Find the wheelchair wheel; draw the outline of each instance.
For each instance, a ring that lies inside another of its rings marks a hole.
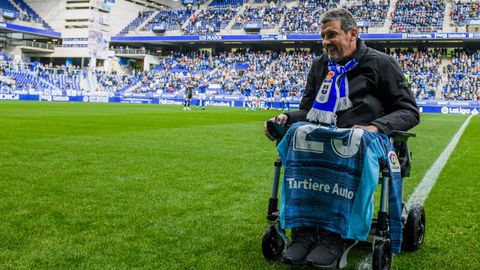
[[[409,212],[405,228],[403,234],[403,249],[407,251],[414,251],[418,250],[421,246],[424,240],[426,226],[425,213],[424,208],[420,205],[416,204],[412,206]]]
[[[267,229],[263,236],[262,243],[262,248],[263,256],[267,259],[272,260],[277,258],[281,255],[283,250],[285,246],[284,240],[281,238],[277,231],[277,230],[274,225],[270,225]]]
[[[372,261],[372,269],[375,270],[388,270],[391,268],[392,256],[392,252],[391,248],[390,241],[386,241],[380,240],[375,243],[375,244]]]

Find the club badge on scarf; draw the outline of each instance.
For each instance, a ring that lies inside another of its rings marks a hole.
[[[312,108],[307,114],[307,118],[309,121],[329,124],[336,124],[337,115],[336,114],[337,111],[346,110],[352,106],[351,102],[348,97],[349,93],[348,81],[346,72],[358,66],[358,62],[354,58],[342,66],[330,60],[328,64],[329,71],[318,92]]]

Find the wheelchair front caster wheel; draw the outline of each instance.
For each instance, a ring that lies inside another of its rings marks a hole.
[[[391,267],[392,257],[392,253],[390,241],[386,241],[380,240],[375,243],[375,244],[372,261],[372,269],[375,270],[389,270]]]
[[[273,224],[267,228],[267,229],[263,236],[262,243],[262,248],[263,256],[267,259],[272,260],[277,258],[281,255],[285,245],[284,241]]]
[[[420,205],[416,204],[413,205],[408,214],[406,225],[404,229],[403,236],[403,249],[407,251],[415,251],[419,249],[423,243],[425,234],[426,224],[425,213],[424,208]]]

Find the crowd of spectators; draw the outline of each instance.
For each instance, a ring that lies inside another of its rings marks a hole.
[[[363,0],[359,1],[355,1],[352,3],[347,3],[346,7],[352,14],[356,19],[358,23],[365,27],[383,27],[390,4],[389,0]]]
[[[443,96],[445,100],[475,100],[480,101],[480,52],[477,50],[467,50],[464,49],[460,50],[454,50],[452,53],[452,63],[447,65],[443,70],[444,75],[447,77],[447,81],[444,85],[443,90]]]
[[[218,32],[226,27],[228,23],[232,20],[237,13],[239,8],[234,6],[225,6],[227,7],[211,8],[202,10],[196,15],[191,16],[188,23],[186,27],[182,29],[185,34],[194,35],[201,35],[210,34]]]
[[[235,22],[231,29],[238,29],[242,28],[244,23],[255,22],[261,22],[264,29],[270,29],[274,28],[278,25],[286,10],[286,6],[276,6],[274,3],[270,6],[263,6],[261,5],[253,7],[254,6],[246,6],[244,11],[240,14],[239,14],[234,18]]]
[[[51,64],[31,63],[15,60],[10,60],[8,61],[2,61],[0,64],[1,82],[2,90],[38,91],[39,90],[59,90],[65,93],[68,91],[77,91],[81,90],[80,85],[80,80],[82,73],[77,66],[69,65],[71,66],[61,65],[54,66]]]
[[[340,0],[302,0],[290,1],[222,0],[213,1],[206,7],[197,6],[202,9],[194,15],[194,11],[191,6],[180,11],[168,10],[163,10],[141,30],[149,30],[153,24],[164,24],[167,30],[176,30],[182,25],[186,25],[182,30],[185,35],[202,35],[218,33],[233,21],[231,29],[241,29],[245,22],[262,22],[262,29],[278,29],[281,34],[288,33],[316,33],[320,31],[319,19],[325,11],[340,6]],[[397,33],[408,33],[437,32],[443,28],[446,5],[445,1],[429,0],[396,0],[393,12],[387,13],[392,4],[390,0],[349,0],[343,2],[343,7],[347,8],[354,16],[363,32],[368,32],[368,28],[376,28],[383,27],[388,15],[392,20],[390,27],[390,32]],[[450,15],[455,24],[463,25],[470,20],[480,19],[480,0],[467,1],[463,0],[457,0],[452,3],[452,10]],[[141,24],[149,14],[142,13],[122,31],[121,35],[125,34]]]
[[[246,89],[257,90],[263,95],[268,87],[274,87],[278,96],[282,90],[288,91],[290,96],[300,96],[305,84],[309,66],[313,59],[313,55],[304,51],[260,52],[249,52],[245,51],[231,52],[223,52],[212,54],[206,51],[197,53],[187,54],[175,54],[163,60],[162,64],[153,71],[140,74],[141,79],[136,86],[128,90],[127,94],[141,93],[146,94],[182,93],[189,82],[194,81],[207,88],[212,92],[222,95],[239,95],[244,93]]]
[[[303,93],[310,65],[316,54],[302,50],[278,51],[261,51],[240,50],[233,52],[222,52],[212,53],[208,51],[193,52],[188,54],[174,53],[163,59],[160,65],[148,72],[134,72],[120,75],[115,72],[106,72],[99,69],[94,73],[99,91],[113,95],[138,95],[149,96],[167,94],[183,94],[185,87],[193,82],[199,87],[206,87],[207,91],[219,95],[242,95],[247,90],[255,91],[258,96],[265,96],[267,89],[274,89],[277,96],[286,91],[290,97],[300,97]],[[444,49],[416,50],[395,49],[387,51],[400,65],[415,97],[420,100],[440,98],[441,86],[443,86],[443,98],[447,100],[480,100],[480,51],[472,50],[453,50],[451,63],[444,66],[442,76],[441,63],[442,55],[447,55]],[[3,92],[11,90],[32,91],[46,90],[70,91],[84,91],[80,87],[81,77],[86,78],[86,74],[77,66],[55,66],[51,64],[29,63],[14,60],[0,61],[0,88]],[[442,82],[442,77],[448,80]]]
[[[328,1],[304,0],[300,0],[298,5],[287,10],[285,14],[283,25],[281,26],[281,30],[287,33],[320,33],[320,28],[319,19],[321,15],[327,10],[338,6],[336,5],[340,2],[331,0],[327,2]]]
[[[284,1],[269,1],[249,2],[240,0],[236,1],[213,1],[208,7],[201,10],[196,14],[191,7],[179,10],[162,10],[153,19],[140,29],[142,31],[147,31],[151,29],[153,24],[164,24],[167,30],[174,30],[185,23],[188,23],[182,29],[183,33],[189,35],[201,35],[218,33],[228,25],[232,20],[234,21],[232,29],[241,29],[244,22],[262,22],[262,29],[268,29],[279,28],[281,32],[298,33],[318,33],[320,27],[318,20],[322,13],[339,5],[340,0],[328,0],[324,1],[312,0]],[[379,11],[385,7],[382,0],[379,4],[369,0],[364,0],[369,6],[372,26],[380,23],[378,22],[384,20],[384,14]],[[152,10],[147,12],[141,12],[138,17],[123,29],[119,35],[124,35],[137,28],[152,14]],[[362,10],[356,11],[357,7],[354,3],[354,7],[350,10],[357,13],[362,17],[369,16]],[[286,4],[290,2],[297,2],[292,6],[287,8]],[[242,12],[238,14],[241,6]]]
[[[404,73],[408,79],[414,96],[418,99],[431,99],[435,98],[438,87],[441,83],[442,79],[442,75],[440,69],[442,51],[438,49],[432,50],[417,50],[419,51],[397,49],[390,52],[390,55],[394,57],[403,69]]]
[[[108,72],[97,70],[99,71],[95,71],[95,75],[97,80],[98,88],[99,90],[110,93],[122,92],[126,90],[133,85],[139,80],[139,77],[134,75],[126,75],[128,74],[120,75],[115,72]]]
[[[470,0],[468,1],[455,1],[452,3],[451,18],[456,25],[462,26],[468,23],[468,20],[480,20],[480,0]]]
[[[445,2],[436,0],[399,0],[396,2],[391,27],[391,32],[403,32],[407,33],[430,32],[435,32],[443,28],[443,23],[445,11]]]

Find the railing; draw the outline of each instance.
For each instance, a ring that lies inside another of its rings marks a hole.
[[[9,45],[16,46],[23,46],[37,48],[43,49],[54,50],[55,45],[44,43],[39,42],[24,40],[9,40],[8,43]]]
[[[135,49],[131,48],[127,49],[123,48],[118,48],[116,49],[115,50],[115,54],[121,54],[140,55],[147,55],[145,54],[152,55],[157,55],[159,54],[151,50],[143,49]]]

